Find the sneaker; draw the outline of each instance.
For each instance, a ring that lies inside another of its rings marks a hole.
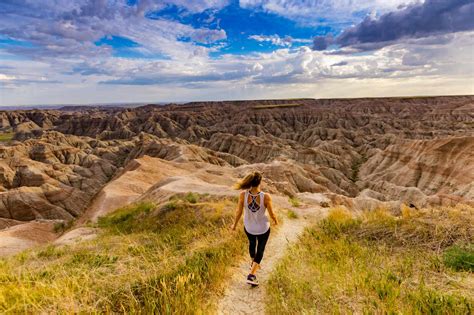
[[[254,287],[259,285],[259,284],[258,280],[257,280],[255,275],[251,274],[249,274],[247,278],[247,279],[246,283],[251,285],[254,286]]]

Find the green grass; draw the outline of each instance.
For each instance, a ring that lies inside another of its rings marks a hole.
[[[183,200],[193,204],[203,201],[209,200],[210,196],[209,194],[200,194],[192,192],[187,192],[189,193],[182,194],[182,193],[174,195],[175,196],[170,197],[169,201],[171,202],[175,202],[181,200]],[[229,200],[233,200],[232,198],[229,198]]]
[[[298,198],[296,197],[289,197],[288,200],[290,204],[294,207],[300,207],[301,205],[301,204]]]
[[[153,219],[149,219],[149,212],[154,209],[155,205],[149,202],[145,202],[139,204],[121,208],[106,217],[100,217],[98,220],[98,226],[102,228],[106,228],[117,233],[128,233],[142,231],[152,229],[155,223]],[[175,210],[176,206],[173,204],[172,208],[168,202],[163,208]]]
[[[14,136],[14,132],[0,132],[0,142],[7,142],[12,140]]]
[[[288,209],[286,213],[287,217],[290,219],[297,219],[298,217],[298,215],[293,210],[289,209]]]
[[[474,272],[474,244],[467,244],[463,246],[459,245],[454,245],[445,250],[443,258],[445,265],[457,271],[467,271]]]
[[[179,197],[159,206],[149,203],[142,203],[122,208],[99,220],[97,226],[101,232],[97,239],[61,247],[50,246],[35,250],[26,251],[12,257],[0,259],[0,313],[150,313],[169,314],[210,313],[215,311],[216,296],[223,291],[225,282],[229,276],[231,262],[239,259],[245,252],[245,241],[243,233],[230,232],[228,227],[233,219],[235,204],[229,200],[213,200],[209,196],[204,203]]]
[[[293,103],[284,103],[286,104],[281,104],[263,105],[256,105],[251,108],[255,109],[266,109],[281,108],[296,107],[303,106],[303,104]]]
[[[190,192],[185,195],[185,200],[191,203],[193,203],[193,204],[198,202],[199,200],[199,195],[196,193]]]
[[[474,309],[474,289],[473,274],[468,272],[455,272],[443,259],[445,251],[449,252],[450,244],[472,242],[474,237],[472,221],[474,217],[474,209],[431,209],[417,213],[404,213],[403,217],[397,218],[381,210],[369,213],[356,217],[341,208],[330,210],[329,216],[316,225],[306,230],[298,242],[292,246],[273,272],[266,287],[267,297],[266,306],[268,314],[345,314],[350,313],[389,314],[471,314]]]
[[[359,160],[355,160],[351,166],[351,174],[349,179],[353,182],[357,182],[359,179],[359,175],[360,167],[367,161],[367,157],[364,155],[363,154]]]

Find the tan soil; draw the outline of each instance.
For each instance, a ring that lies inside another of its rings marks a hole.
[[[14,254],[26,249],[42,244],[50,242],[56,238],[56,234],[54,232],[54,222],[39,222],[33,221],[30,222],[13,226],[0,231],[0,257]]]

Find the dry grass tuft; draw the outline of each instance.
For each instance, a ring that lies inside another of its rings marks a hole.
[[[416,210],[406,207],[403,208],[401,217],[394,217],[389,214],[388,211],[380,210],[364,213],[362,217],[362,223],[354,233],[357,238],[383,242],[392,246],[415,246],[437,251],[438,253],[442,250],[456,243],[470,243],[474,241],[474,208],[464,205],[459,205],[456,207],[447,207],[431,208]]]
[[[296,207],[296,208],[301,206],[301,204],[300,200],[296,197],[289,197],[288,200],[292,207]]]

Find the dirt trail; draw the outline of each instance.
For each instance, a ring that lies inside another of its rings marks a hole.
[[[293,209],[298,215],[298,219],[291,219],[285,218],[278,230],[272,230],[270,237],[265,250],[265,254],[262,263],[261,268],[257,273],[260,286],[254,288],[245,283],[246,277],[248,274],[250,261],[248,256],[234,267],[233,275],[228,284],[225,292],[223,298],[219,301],[217,309],[218,314],[265,314],[265,284],[278,261],[283,257],[289,244],[296,241],[298,237],[304,230],[304,228],[325,214],[325,209],[318,207],[312,207],[303,209]]]

